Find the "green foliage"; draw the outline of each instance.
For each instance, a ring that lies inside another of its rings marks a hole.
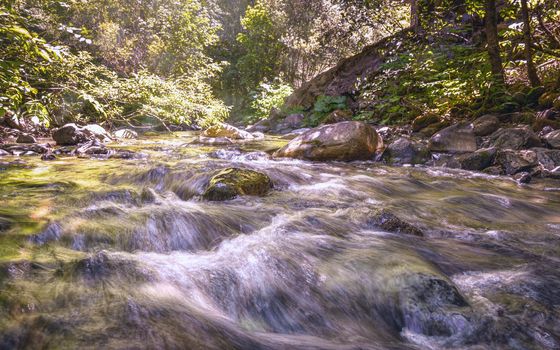
[[[237,41],[241,45],[243,52],[236,65],[241,77],[241,86],[247,91],[252,91],[263,81],[271,81],[277,76],[280,63],[280,55],[282,51],[282,44],[280,40],[280,36],[275,27],[268,9],[262,1],[257,1],[255,5],[248,7],[244,17],[241,22],[244,31],[237,35]]]
[[[371,107],[372,116],[382,116],[381,122],[385,124],[405,122],[409,121],[420,115],[428,112],[443,116],[449,114],[459,106],[465,106],[470,105],[492,88],[489,77],[490,73],[485,53],[477,48],[472,46],[441,42],[437,45],[416,43],[392,55],[390,59],[382,66],[382,71],[362,87],[363,93],[361,98]]]
[[[337,110],[343,110],[347,109],[347,96],[334,96],[320,95],[317,99],[312,110],[311,114],[305,121],[305,125],[312,127],[319,125],[330,112]]]
[[[252,100],[250,104],[253,114],[245,120],[249,123],[253,123],[261,119],[266,119],[269,115],[273,108],[281,108],[284,103],[286,98],[293,93],[292,87],[278,80],[271,84],[264,82],[259,85],[256,92],[252,94],[251,98]]]
[[[10,113],[16,116],[34,117],[44,122],[48,119],[48,111],[45,105],[45,97],[40,90],[45,83],[50,73],[52,62],[61,58],[57,48],[51,46],[36,34],[27,28],[25,19],[9,7],[3,4],[0,8],[0,114]]]
[[[126,78],[120,77],[107,68],[93,63],[89,54],[82,53],[78,56],[69,57],[61,68],[67,80],[59,86],[64,93],[57,96],[57,116],[62,119],[58,123],[65,121],[100,122],[113,123],[128,123],[155,120],[166,123],[193,125],[205,127],[217,122],[221,121],[227,117],[228,109],[221,101],[215,99],[208,84],[195,77],[185,78],[165,79],[146,71],[142,71]]]
[[[0,7],[0,14],[0,114],[10,113],[18,117],[37,117],[47,123],[61,124],[70,121],[104,123],[108,124],[131,123],[146,121],[205,126],[226,119],[229,109],[213,95],[209,81],[220,69],[205,53],[205,47],[216,39],[215,28],[204,15],[199,1],[187,0],[172,4],[179,7],[172,11],[166,7],[156,9],[154,14],[168,13],[167,17],[158,19],[158,24],[150,23],[151,30],[166,28],[163,33],[148,37],[143,66],[134,64],[134,57],[124,55],[129,53],[136,55],[146,42],[138,43],[141,34],[147,34],[143,30],[131,31],[131,38],[122,38],[122,28],[133,24],[131,19],[118,22],[106,22],[110,18],[121,18],[126,10],[125,3],[96,0],[94,4],[83,2],[70,2],[65,10],[45,18],[29,17],[29,13],[40,13],[35,11],[16,11],[17,7]],[[51,46],[37,34],[29,30],[27,26],[34,23],[40,23],[50,28],[51,34],[60,28],[65,32],[57,38],[72,46]],[[92,30],[64,25],[56,26],[56,20],[70,19],[78,13],[95,13],[100,16],[80,18],[93,26]],[[90,49],[87,36],[95,38],[97,57],[78,48]],[[40,1],[32,4],[42,10],[51,9]],[[129,70],[120,68],[121,63],[134,69],[126,75],[119,74]],[[77,44],[73,42],[74,38],[80,38]]]

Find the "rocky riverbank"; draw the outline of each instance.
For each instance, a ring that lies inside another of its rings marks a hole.
[[[341,161],[370,160],[396,166],[428,166],[454,168],[481,172],[492,175],[504,175],[511,176],[522,184],[540,178],[560,179],[560,129],[554,129],[560,122],[560,108],[555,107],[536,113],[515,113],[496,115],[485,115],[470,121],[447,121],[431,116],[418,117],[411,125],[393,127],[374,125],[348,120],[351,116],[341,111],[335,111],[317,128],[303,128],[304,119],[302,115],[290,115],[283,119],[273,116],[245,129],[222,123],[201,132],[190,144],[197,144],[230,148],[243,143],[263,140],[266,133],[279,134],[287,143],[283,148],[269,150],[273,157],[299,158],[314,161]],[[111,133],[98,125],[79,126],[75,124],[68,124],[48,132],[27,133],[14,128],[0,126],[0,156],[40,156],[44,160],[54,160],[58,155],[103,158],[142,158],[143,154],[106,145],[138,137],[138,133],[131,129],[121,129]]]
[[[360,151],[358,156],[345,156],[341,158],[340,154],[322,158],[318,160],[358,160],[367,154],[367,159],[376,160],[389,165],[421,165],[454,168],[482,172],[492,175],[504,175],[511,176],[521,183],[527,183],[536,178],[549,178],[560,179],[560,105],[547,104],[547,108],[538,112],[499,114],[488,114],[472,120],[444,120],[432,115],[418,117],[408,126],[388,126],[370,125],[380,140],[374,151]],[[276,155],[317,160],[312,156],[302,155],[312,149],[317,153],[325,149],[324,138],[330,138],[331,142],[338,143],[335,134],[344,135],[346,146],[342,153],[353,147],[361,147],[367,137],[356,132],[350,137],[347,128],[351,115],[342,111],[334,111],[327,117],[322,125],[314,129],[303,128],[305,119],[303,115],[290,115],[282,119],[275,115],[248,128],[249,131],[269,132],[283,134],[289,139],[303,134],[305,146],[299,145],[299,153],[293,151],[296,143],[302,143],[301,137],[292,143],[290,152],[281,151]]]

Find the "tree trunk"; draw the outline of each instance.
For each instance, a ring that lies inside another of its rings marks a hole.
[[[420,21],[418,5],[418,0],[410,0],[411,4],[410,11],[411,9],[411,27],[415,30],[413,31],[417,32],[420,26]]]
[[[493,77],[496,83],[505,84],[504,74],[501,57],[500,56],[499,42],[497,26],[497,13],[495,0],[485,0],[485,31],[487,43],[487,49]]]
[[[535,65],[533,61],[532,47],[532,42],[530,22],[529,12],[527,2],[527,0],[521,0],[521,9],[523,21],[523,34],[525,46],[524,51],[527,67],[527,73],[530,84],[534,87],[542,85],[538,75],[537,70]]]

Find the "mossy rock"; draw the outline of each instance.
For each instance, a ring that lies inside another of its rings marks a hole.
[[[439,116],[432,114],[426,114],[418,117],[413,120],[412,125],[413,131],[417,132],[431,125],[436,124],[440,122],[440,120]]]
[[[554,108],[560,111],[560,95],[558,95],[558,97],[554,100],[553,105]]]
[[[553,107],[554,104],[557,99],[560,98],[560,94],[559,93],[551,92],[547,92],[543,94],[542,94],[538,100],[538,103],[540,107],[545,108],[549,108]]]
[[[222,201],[232,199],[240,195],[265,196],[272,187],[272,183],[269,177],[265,174],[248,169],[232,168],[227,168],[220,171],[210,179],[209,183],[203,195],[204,199],[212,201]]]

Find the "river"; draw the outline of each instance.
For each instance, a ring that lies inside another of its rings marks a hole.
[[[508,178],[483,175],[457,170],[423,167],[387,167],[374,162],[318,163],[295,160],[271,160],[267,154],[287,141],[274,137],[238,146],[216,147],[191,144],[193,133],[180,133],[129,140],[114,146],[138,152],[138,159],[96,159],[61,157],[48,163],[32,157],[0,158],[0,349],[560,349],[560,184],[551,181],[522,186]],[[271,178],[275,189],[264,197],[241,197],[225,202],[207,202],[199,197],[214,171],[231,166],[261,171]],[[371,222],[371,212],[382,207],[423,231],[424,237],[384,231]]]

